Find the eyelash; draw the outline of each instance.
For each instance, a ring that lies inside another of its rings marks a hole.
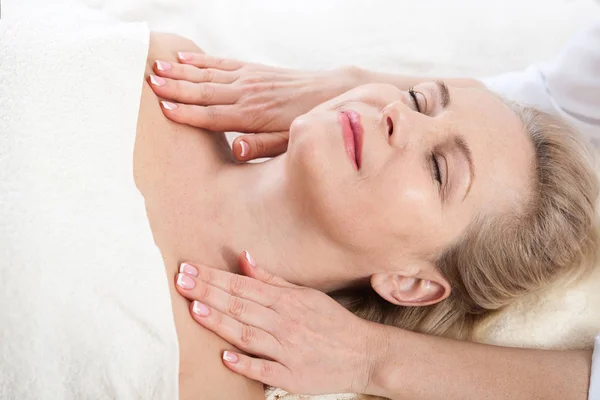
[[[409,88],[408,92],[411,97],[413,101],[417,112],[421,113],[420,107],[416,96],[416,93],[413,87],[412,87],[410,88]]]
[[[435,180],[441,185],[442,184],[440,167],[436,155],[432,152],[431,159],[431,160],[433,168],[433,172]]]
[[[442,184],[441,173],[439,163],[435,154],[436,153],[431,153],[431,161],[433,168],[433,174],[435,179],[441,187]],[[415,90],[411,87],[408,91],[409,94],[414,103],[417,112],[421,113],[420,107],[417,99]]]

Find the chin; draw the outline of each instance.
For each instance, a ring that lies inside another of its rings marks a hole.
[[[315,124],[314,120],[306,120],[299,116],[290,127],[290,139],[286,155],[289,180],[296,201],[303,209],[306,216],[311,219],[324,230],[329,231],[338,230],[342,221],[347,220],[344,212],[349,200],[347,191],[352,186],[347,183],[346,172],[352,172],[350,165],[344,165],[345,159],[340,159],[340,155],[345,157],[342,144],[334,141],[335,137],[331,133],[326,131],[327,127]],[[338,152],[334,146],[339,146]]]

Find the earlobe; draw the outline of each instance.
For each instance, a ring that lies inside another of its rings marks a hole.
[[[428,274],[419,273],[415,276],[408,276],[397,273],[381,273],[371,276],[371,284],[374,290],[383,298],[391,303],[403,306],[424,306],[437,303],[445,299],[450,293],[450,288],[448,283],[444,277],[440,274],[434,274],[431,276],[423,276]]]

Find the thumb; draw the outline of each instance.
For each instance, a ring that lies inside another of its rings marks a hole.
[[[232,146],[232,150],[235,158],[239,161],[247,161],[264,157],[274,157],[284,153],[287,149],[289,134],[288,130],[283,132],[263,133],[258,133],[250,135],[241,136],[235,139]]]
[[[243,274],[249,277],[259,280],[263,282],[274,286],[283,287],[295,287],[297,286],[288,282],[282,278],[278,277],[267,271],[257,266],[254,260],[248,251],[244,251],[238,258],[238,261]]]

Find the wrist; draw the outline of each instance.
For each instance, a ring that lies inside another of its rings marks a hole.
[[[384,377],[387,376],[386,365],[391,361],[388,357],[391,350],[390,328],[384,325],[365,321],[366,323],[366,330],[363,336],[365,342],[362,348],[366,350],[363,353],[364,359],[361,365],[363,365],[363,379],[359,381],[361,388],[356,392],[378,396],[383,396],[388,393]]]

